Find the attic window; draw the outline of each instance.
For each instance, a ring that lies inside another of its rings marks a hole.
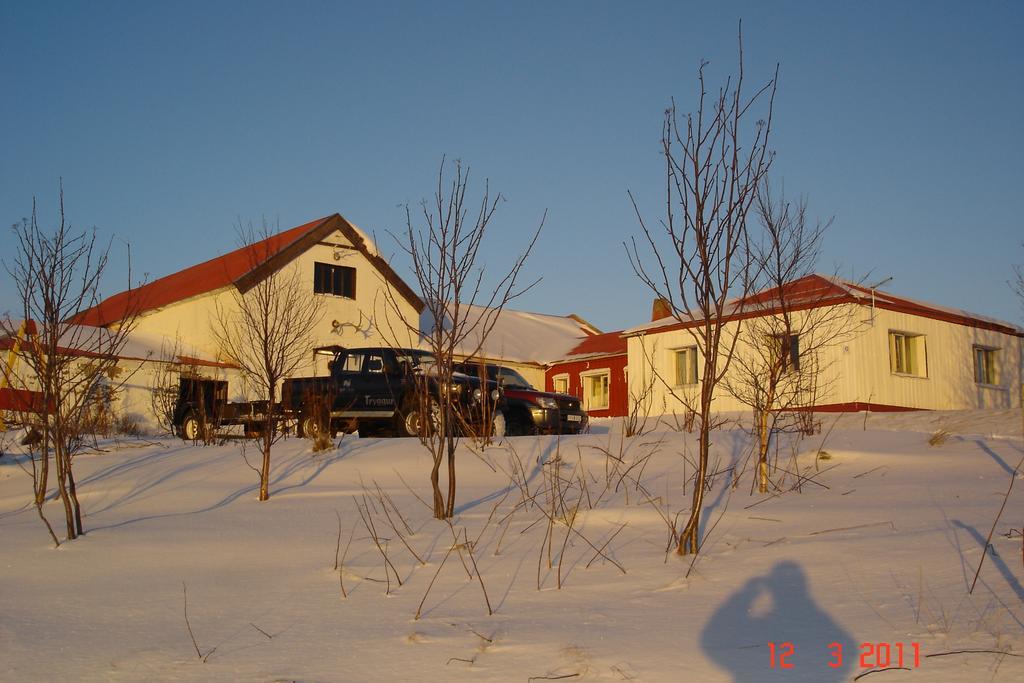
[[[356,291],[356,273],[355,268],[319,262],[314,262],[314,293],[321,294],[329,294],[354,299]]]

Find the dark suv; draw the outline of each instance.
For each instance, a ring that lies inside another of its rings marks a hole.
[[[475,376],[453,375],[450,385],[442,386],[437,377],[435,359],[428,351],[372,347],[351,349],[336,347],[328,376],[285,379],[282,388],[282,405],[286,411],[297,416],[300,435],[310,435],[329,428],[331,432],[359,430],[361,436],[397,433],[403,436],[420,436],[432,428],[422,423],[424,411],[433,412],[428,406],[435,406],[442,395],[450,396],[464,431],[481,434],[486,431],[482,423],[487,418],[494,420],[493,429],[500,433],[505,427],[500,424],[504,406],[499,385],[492,381],[482,381]]]
[[[532,387],[528,381],[512,368],[475,362],[456,363],[455,369],[459,372],[498,382],[504,391],[506,424],[506,434],[511,436],[529,434],[576,434],[582,432],[588,424],[588,414],[582,410],[579,398],[570,395],[540,391]]]

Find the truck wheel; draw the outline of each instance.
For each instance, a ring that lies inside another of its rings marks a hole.
[[[532,435],[536,433],[535,427],[531,416],[525,409],[514,409],[506,418],[506,436]]]
[[[434,432],[439,421],[439,406],[431,400],[425,411],[429,416],[429,424],[424,424],[422,408],[416,403],[409,404],[399,414],[401,418],[400,429],[402,435],[412,437],[424,437]]]
[[[179,433],[182,439],[188,441],[196,441],[200,438],[203,431],[201,423],[195,414],[190,412],[184,418],[179,429]]]

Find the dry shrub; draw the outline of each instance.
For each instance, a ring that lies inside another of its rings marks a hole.
[[[312,448],[314,452],[321,452],[334,448],[334,442],[328,431],[320,431],[312,438]]]

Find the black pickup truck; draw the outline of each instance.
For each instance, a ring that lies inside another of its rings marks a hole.
[[[538,391],[514,369],[498,365],[469,361],[456,364],[455,369],[464,374],[486,378],[498,382],[502,388],[505,400],[506,434],[510,436],[537,434],[578,434],[588,426],[588,415],[581,407],[579,398],[571,395]]]
[[[503,394],[498,383],[459,373],[453,375],[450,386],[442,387],[436,378],[434,355],[421,350],[377,347],[347,348],[335,348],[329,376],[285,379],[282,389],[282,411],[297,416],[299,435],[314,435],[321,431],[358,431],[361,436],[397,434],[404,436],[420,436],[430,426],[423,424],[424,416],[433,414],[432,409],[443,395],[451,398],[461,423],[462,431],[483,434],[485,422],[493,435],[503,436],[505,423]]]

